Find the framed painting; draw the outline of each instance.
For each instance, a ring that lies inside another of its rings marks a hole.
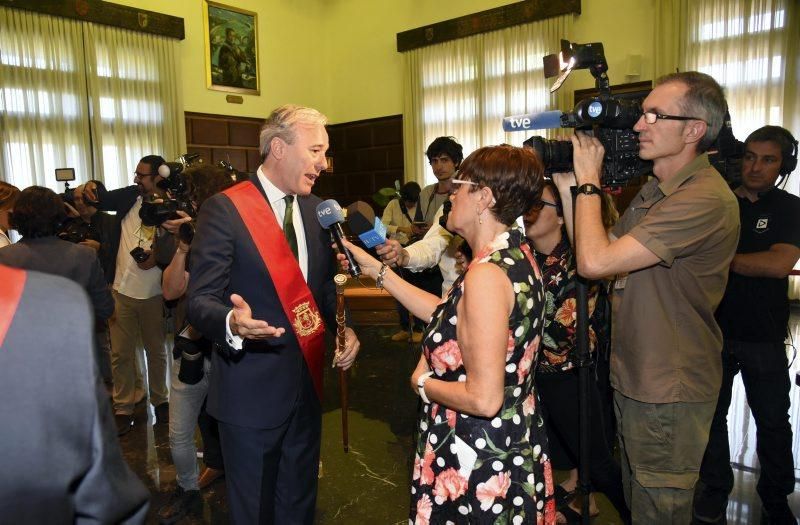
[[[258,68],[257,13],[204,0],[204,23],[206,78],[208,89],[245,94],[259,95],[260,91],[259,66]]]

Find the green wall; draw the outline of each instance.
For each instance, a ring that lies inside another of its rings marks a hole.
[[[461,0],[454,2],[435,0],[227,0],[223,3],[258,13],[261,96],[245,96],[243,105],[225,102],[226,93],[206,90],[202,11],[202,0],[117,0],[115,2],[183,17],[187,38],[179,44],[185,111],[243,116],[264,117],[275,106],[289,102],[315,106],[327,114],[333,123],[352,121],[402,113],[402,59],[396,48],[396,33],[409,29],[510,3],[506,0]],[[654,0],[582,0],[582,14],[575,20],[573,40],[579,42],[602,41],[606,52],[612,84],[651,79],[653,47],[652,34],[652,16]],[[572,90],[593,86],[593,80],[587,71],[574,72],[562,89]],[[627,77],[630,54],[642,56],[640,77]]]

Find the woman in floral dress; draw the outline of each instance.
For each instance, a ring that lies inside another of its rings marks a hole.
[[[462,163],[451,197],[452,207],[447,223],[448,229],[462,236],[475,254],[468,268],[455,282],[444,301],[411,286],[365,252],[349,244],[364,273],[373,278],[420,319],[430,319],[423,342],[423,354],[411,378],[412,387],[422,398],[411,492],[410,523],[418,525],[453,523],[460,524],[555,524],[552,477],[532,374],[542,335],[543,317],[543,290],[539,270],[523,233],[510,227],[542,193],[542,164],[532,152],[509,146],[497,146],[478,149]]]
[[[581,523],[581,498],[575,498],[578,479],[577,469],[579,454],[579,413],[576,345],[577,319],[576,311],[577,277],[575,254],[566,227],[559,192],[552,180],[547,180],[543,189],[542,197],[524,216],[527,238],[532,242],[543,277],[545,292],[545,322],[540,361],[536,370],[535,380],[544,416],[553,465],[558,469],[571,470],[571,476],[555,489],[557,507],[565,523]],[[615,507],[624,523],[630,523],[630,513],[624,498],[620,464],[613,458],[611,445],[606,438],[604,414],[609,412],[608,402],[600,393],[596,380],[589,382],[590,398],[589,410],[593,437],[590,442],[589,477],[593,489],[604,493]],[[589,281],[588,298],[589,321],[588,338],[590,356],[596,356],[596,348],[608,340],[608,327],[600,281]],[[613,202],[604,197],[602,206],[604,223],[612,222]],[[591,515],[597,514],[597,509],[592,496],[590,507]],[[592,376],[597,376],[594,358],[591,365]]]

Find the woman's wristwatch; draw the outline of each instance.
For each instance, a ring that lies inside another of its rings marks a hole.
[[[424,403],[430,404],[430,401],[425,393],[424,388],[425,382],[434,374],[433,370],[419,376],[417,383],[418,388],[418,392],[420,396]]]

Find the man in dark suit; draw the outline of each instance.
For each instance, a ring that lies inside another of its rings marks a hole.
[[[112,287],[117,312],[110,324],[114,410],[119,435],[125,434],[132,428],[134,407],[144,397],[136,367],[137,341],[141,338],[146,353],[150,401],[155,408],[156,424],[168,421],[168,388],[167,384],[168,356],[165,340],[163,301],[161,293],[161,269],[157,266],[152,246],[157,228],[145,226],[139,216],[143,198],[155,191],[157,183],[162,179],[157,170],[166,161],[158,155],[149,155],[142,158],[137,165],[133,185],[101,194],[97,209],[116,212],[114,233],[116,261]],[[83,192],[92,203],[98,201],[94,181],[76,188],[76,198],[83,198]],[[149,257],[141,261],[135,260],[130,252],[141,247]]]
[[[96,253],[94,249],[59,239],[56,235],[61,224],[66,218],[63,201],[58,195],[48,188],[32,185],[21,192],[16,202],[14,211],[11,217],[11,226],[23,236],[20,241],[3,249],[0,253],[0,263],[8,266],[63,276],[79,284],[90,296],[95,316],[100,320],[105,321],[114,313],[114,303],[106,284],[104,273]]]
[[[86,295],[79,285],[62,277],[0,266],[0,400],[0,422],[3,430],[0,451],[0,521],[7,523],[116,523],[143,524],[148,508],[149,493],[124,462],[116,437],[107,396],[93,364],[92,313]]]
[[[321,427],[321,379],[324,354],[322,316],[330,330],[335,326],[335,263],[328,232],[320,227],[315,211],[320,199],[310,193],[314,184],[327,164],[328,137],[325,128],[326,118],[314,109],[285,105],[274,110],[261,129],[260,144],[263,161],[255,177],[207,200],[201,209],[192,254],[188,310],[189,321],[218,345],[213,360],[207,411],[219,420],[231,516],[234,523],[314,523]],[[355,334],[347,328],[345,349],[336,364],[345,369],[351,367],[360,346]]]

